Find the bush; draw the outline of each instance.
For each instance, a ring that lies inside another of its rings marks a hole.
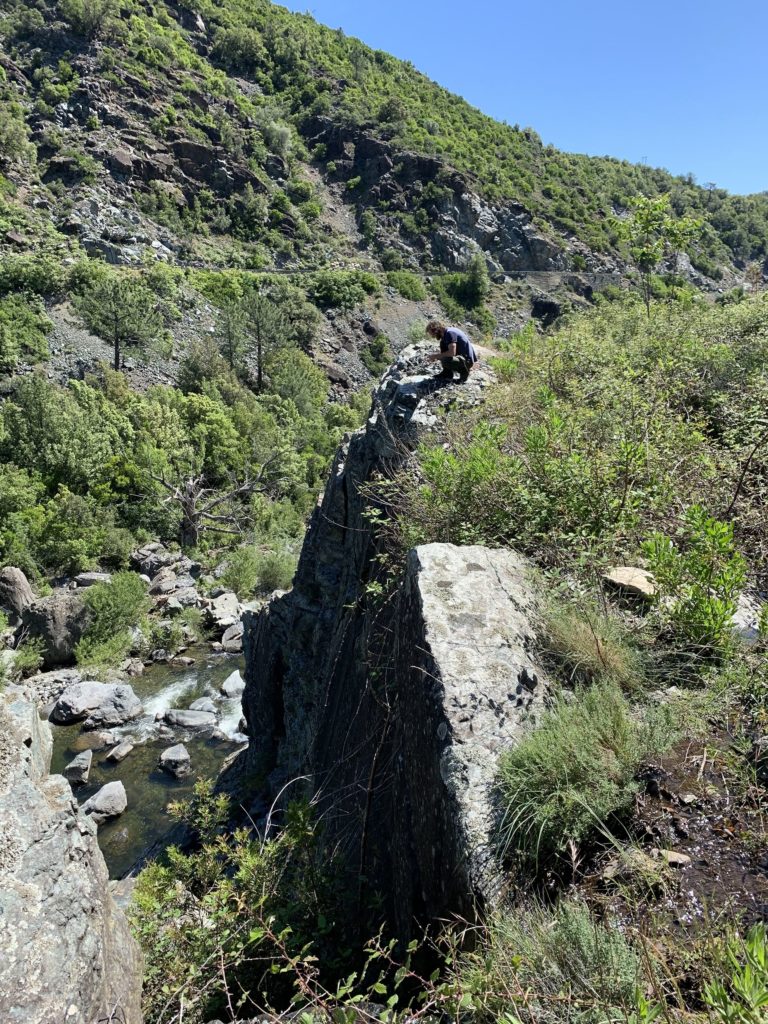
[[[40,307],[20,295],[10,295],[0,300],[0,372],[11,372],[21,356],[35,362],[43,360],[48,356],[47,335],[53,325]]]
[[[392,270],[387,273],[386,278],[389,285],[397,290],[402,297],[415,301],[420,301],[427,298],[427,292],[422,282],[417,275],[407,271],[401,270]]]
[[[479,1024],[496,1024],[501,1021],[525,1024],[560,1024],[564,1021],[603,1022],[610,1020],[631,1020],[630,1012],[635,1006],[636,990],[645,981],[642,958],[616,925],[595,919],[583,903],[567,898],[553,907],[531,907],[496,915],[488,924],[475,951],[461,954],[453,971],[457,990],[463,997],[462,1009],[471,1008],[471,1018]]]
[[[372,376],[379,377],[389,365],[392,359],[392,350],[385,335],[381,334],[371,340],[367,345],[360,349],[360,358]]]
[[[59,259],[46,255],[37,256],[17,255],[6,255],[0,263],[0,295],[21,292],[30,292],[43,296],[57,295],[63,291],[66,281],[66,272]]]
[[[502,809],[499,836],[504,852],[542,863],[566,852],[570,843],[578,844],[610,831],[613,817],[629,808],[638,786],[634,778],[643,760],[669,746],[675,737],[668,709],[649,711],[645,720],[637,721],[617,686],[611,682],[600,682],[578,692],[570,703],[562,699],[543,718],[538,727],[500,759],[498,788]]]
[[[686,512],[681,546],[667,536],[656,532],[644,545],[644,550],[657,583],[663,594],[673,600],[667,614],[686,640],[700,648],[702,653],[723,655],[733,645],[733,618],[740,593],[746,581],[746,562],[734,545],[733,525],[721,522],[711,517],[699,506],[694,506]]]
[[[219,579],[221,585],[236,593],[240,600],[246,600],[253,596],[259,581],[260,554],[254,547],[237,548],[227,558],[225,569]]]
[[[377,294],[379,290],[378,280],[372,274],[360,271],[321,271],[312,276],[309,291],[311,299],[322,309],[337,308],[350,310],[361,304],[367,295]]]
[[[130,629],[138,625],[149,609],[146,586],[139,576],[131,572],[122,572],[115,575],[109,583],[98,584],[86,590],[84,600],[90,614],[90,622],[82,640],[78,644],[75,651],[78,664],[97,665],[109,665],[119,663],[130,649],[132,640]]]
[[[285,551],[270,551],[260,557],[258,569],[258,591],[265,595],[277,590],[287,590],[291,585],[296,568],[297,561],[295,556]]]

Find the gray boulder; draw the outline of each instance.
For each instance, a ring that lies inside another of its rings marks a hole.
[[[223,651],[230,653],[240,653],[243,648],[243,635],[244,629],[242,621],[238,622],[226,629],[222,637],[221,643]]]
[[[163,751],[160,756],[158,764],[161,769],[171,775],[177,778],[181,778],[187,776],[191,770],[191,759],[186,747],[182,744],[178,744]]]
[[[142,704],[129,684],[105,684],[94,681],[83,681],[67,688],[58,699],[51,713],[51,720],[57,724],[69,724],[84,720],[84,729],[107,729],[122,725],[142,714]]]
[[[77,754],[75,758],[64,767],[63,774],[68,781],[74,785],[83,784],[88,781],[93,758],[93,754],[92,750],[87,750]]]
[[[216,714],[217,712],[216,706],[210,697],[203,697],[194,701],[190,706],[190,710],[197,711],[201,711],[209,713]]]
[[[106,756],[106,760],[112,761],[116,763],[122,762],[131,752],[134,748],[134,743],[129,740],[124,740],[109,751]]]
[[[19,568],[7,566],[0,571],[0,608],[9,613],[11,625],[15,625],[21,618],[24,612],[35,600],[31,587],[24,573]]]
[[[83,572],[74,577],[74,581],[78,588],[87,588],[99,584],[106,583],[110,583],[112,579],[111,573],[95,572]]]
[[[171,709],[165,712],[164,719],[171,726],[192,731],[209,731],[216,727],[216,715],[205,711]]]
[[[240,605],[236,595],[228,590],[218,596],[212,599],[207,610],[207,617],[210,625],[222,634],[227,628],[234,626],[240,619]]]
[[[102,787],[82,805],[83,813],[92,817],[98,826],[110,818],[117,817],[127,809],[127,796],[122,781],[113,781]]]
[[[73,663],[75,647],[82,638],[90,620],[90,614],[84,603],[82,596],[78,591],[58,591],[48,597],[37,600],[24,609],[21,618],[22,627],[30,639],[41,639],[43,643],[43,667],[49,669]]]
[[[5,1022],[89,1024],[93,1021],[111,1019],[129,1024],[141,1024],[141,957],[126,920],[110,896],[108,873],[96,837],[96,824],[80,812],[68,782],[60,776],[48,776],[52,732],[32,702],[0,698],[0,916],[3,934],[0,962],[0,1020]]]
[[[245,688],[245,683],[239,671],[240,670],[236,670],[223,682],[220,688],[220,692],[225,696],[231,698],[235,698],[241,695]]]

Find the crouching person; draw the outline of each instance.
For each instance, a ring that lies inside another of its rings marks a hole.
[[[429,358],[433,361],[440,361],[442,365],[442,371],[436,375],[436,380],[447,381],[453,381],[455,372],[459,374],[459,383],[466,383],[470,372],[478,361],[476,352],[468,335],[458,328],[448,327],[439,321],[433,320],[427,324],[426,333],[431,337],[439,341],[440,347],[439,351],[430,354]]]

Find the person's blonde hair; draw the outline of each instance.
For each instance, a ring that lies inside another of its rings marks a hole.
[[[447,329],[445,324],[437,320],[432,320],[427,324],[426,329],[427,334],[434,338],[442,338],[442,337]]]

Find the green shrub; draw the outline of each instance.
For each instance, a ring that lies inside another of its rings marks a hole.
[[[225,568],[219,579],[222,586],[236,593],[240,600],[246,600],[253,596],[259,582],[259,571],[261,556],[255,547],[245,547],[236,549],[228,555]]]
[[[367,295],[378,294],[379,284],[374,275],[360,271],[320,271],[313,275],[310,281],[309,292],[311,299],[322,309],[334,308],[352,309],[361,304]]]
[[[724,950],[723,977],[711,980],[705,986],[703,994],[705,1004],[718,1024],[764,1024],[766,1009],[768,1005],[768,935],[765,924],[761,923],[751,927],[744,938],[734,935],[726,941]]]
[[[52,327],[52,323],[39,306],[19,295],[10,295],[0,300],[0,372],[11,372],[21,356],[36,362],[44,359],[48,356],[47,335]]]
[[[284,551],[271,551],[262,555],[259,561],[258,572],[258,588],[259,592],[266,595],[276,590],[287,590],[291,585],[296,568],[297,561],[296,556]]]
[[[118,664],[130,649],[132,640],[130,629],[139,624],[149,609],[146,586],[139,576],[131,572],[122,572],[116,574],[109,583],[98,584],[87,589],[84,596],[84,601],[90,615],[90,621],[83,638],[76,647],[77,664],[96,665]]]
[[[44,296],[59,294],[64,288],[67,276],[60,260],[48,255],[33,256],[21,255],[6,255],[0,263],[0,295],[18,292],[30,292]]]
[[[386,274],[387,283],[398,291],[400,295],[407,299],[415,301],[420,301],[427,298],[427,291],[419,277],[411,272],[402,270],[391,270]]]
[[[392,350],[385,335],[381,334],[370,340],[368,344],[361,348],[359,353],[361,360],[373,377],[379,377],[389,365],[392,359]]]
[[[672,743],[674,733],[668,709],[649,710],[645,719],[638,721],[614,682],[600,682],[580,691],[568,702],[561,698],[554,708],[545,714],[539,726],[500,759],[498,788],[502,809],[499,836],[504,852],[544,862],[567,851],[570,843],[579,844],[611,831],[613,817],[629,808],[638,787],[634,777],[643,761]]]
[[[679,543],[659,533],[655,534],[642,546],[661,593],[673,601],[667,613],[686,640],[700,648],[703,653],[724,654],[731,648],[733,641],[733,616],[737,607],[737,601],[746,581],[746,561],[735,548],[732,524],[724,523],[707,515],[699,505],[689,508],[685,514],[683,534]]]
[[[451,968],[457,991],[463,999],[462,1006],[478,1024],[497,1024],[501,1022],[527,1024],[560,1024],[564,1021],[602,1022],[634,1019],[629,1015],[636,1003],[636,991],[646,983],[643,959],[616,924],[597,920],[582,902],[565,898],[553,907],[520,908],[492,917],[474,951],[459,954],[457,965]]]

